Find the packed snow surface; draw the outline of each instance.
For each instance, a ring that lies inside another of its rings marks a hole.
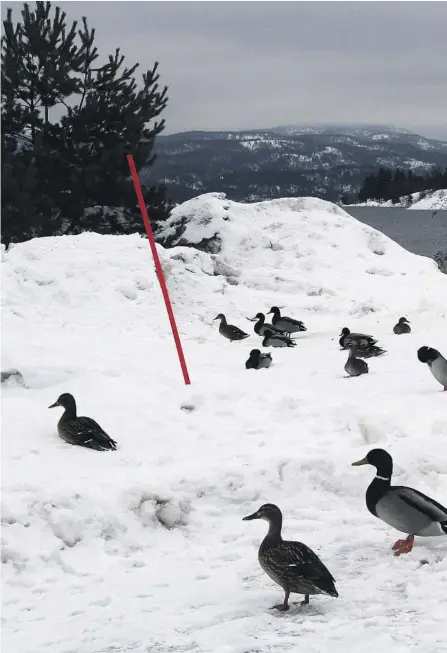
[[[364,495],[375,469],[349,465],[375,447],[384,447],[395,457],[394,482],[414,487],[447,504],[447,396],[415,354],[420,345],[429,345],[447,353],[446,314],[447,279],[430,259],[414,255],[331,204],[313,199],[285,199],[251,205],[236,204],[214,194],[193,199],[176,209],[166,231],[189,245],[213,238],[214,254],[183,246],[159,250],[193,383],[185,388],[147,242],[139,236],[101,236],[94,234],[34,240],[11,247],[3,256],[3,367],[20,370],[25,386],[11,379],[2,385],[3,646],[6,653],[186,653],[276,653],[301,650],[311,653],[445,652],[447,538],[417,538],[412,554],[395,558],[390,547],[401,535],[367,512]],[[266,532],[266,523],[241,521],[265,502],[277,503],[284,513],[284,538],[302,541],[314,549],[335,577],[339,599],[318,595],[304,608],[295,594],[288,614],[270,610],[283,599],[282,591],[259,568],[256,550]],[[247,371],[243,365],[251,349],[261,345],[247,318],[274,305],[284,306],[283,313],[304,321],[309,331],[298,336],[296,349],[272,350],[273,364],[269,370]],[[75,395],[80,414],[94,417],[119,444],[118,451],[102,453],[69,445],[59,439],[55,428],[62,409],[47,409],[63,391]],[[343,378],[346,353],[339,350],[338,335],[342,326],[373,334],[389,353],[369,361],[370,373],[357,379]],[[220,336],[214,317],[220,312],[252,335],[246,341],[231,343]],[[394,336],[391,328],[402,314],[411,320],[412,335]]]

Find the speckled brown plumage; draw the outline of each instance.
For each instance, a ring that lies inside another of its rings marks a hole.
[[[282,514],[279,508],[273,504],[265,504],[253,514],[243,518],[244,520],[263,519],[269,522],[269,531],[260,546],[258,553],[258,559],[262,568],[272,580],[282,587],[285,593],[284,602],[273,607],[282,611],[290,609],[288,604],[290,593],[296,593],[305,595],[304,604],[309,603],[309,595],[326,594],[334,597],[338,596],[334,579],[328,570],[315,553],[303,543],[283,540],[281,535],[282,525]]]

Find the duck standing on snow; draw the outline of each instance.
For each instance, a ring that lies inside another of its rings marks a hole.
[[[407,318],[405,317],[401,317],[398,322],[393,328],[393,332],[398,335],[411,333],[411,329],[410,324]]]
[[[415,489],[403,486],[391,486],[391,480],[393,469],[392,457],[384,449],[372,449],[365,458],[351,464],[355,466],[368,464],[376,467],[377,473],[366,492],[366,504],[369,511],[376,517],[398,530],[409,535],[405,540],[398,540],[393,547],[396,556],[412,551],[415,536],[432,536],[447,535],[447,509],[440,504]]]
[[[227,322],[225,315],[219,313],[214,320],[220,319],[219,333],[231,341],[237,341],[242,340],[249,337],[249,334],[247,334],[237,327],[229,324]]]
[[[351,377],[355,377],[369,372],[369,368],[367,362],[359,358],[356,358],[357,344],[352,344],[349,349],[349,356],[344,368],[347,374]]]
[[[246,369],[256,369],[269,368],[272,362],[272,357],[270,353],[262,353],[257,349],[253,349],[250,353],[249,359],[245,363]]]
[[[75,399],[70,393],[64,393],[48,408],[53,408],[59,406],[63,407],[65,410],[58,423],[57,427],[59,435],[64,441],[70,444],[82,446],[99,451],[116,450],[117,443],[109,437],[96,421],[88,417],[78,417]]]
[[[274,305],[267,314],[273,314],[272,323],[275,328],[289,334],[297,332],[303,332],[307,330],[303,322],[294,319],[289,317],[281,316],[280,309]]]
[[[273,333],[269,330],[264,331],[264,338],[262,342],[262,347],[292,347],[296,346],[296,342],[286,335],[284,335],[277,333]]]
[[[275,327],[271,324],[265,322],[265,316],[263,313],[259,313],[253,318],[246,318],[253,322],[257,320],[256,324],[254,326],[254,330],[256,334],[260,336],[264,336],[265,331],[268,330],[273,333],[280,334],[285,334],[285,332]]]
[[[349,349],[352,344],[357,345],[357,356],[360,358],[367,358],[381,355],[387,352],[381,348],[376,346],[377,340],[370,336],[365,334],[355,333],[351,333],[347,327],[344,327],[341,332],[339,342],[341,349]]]
[[[301,605],[309,604],[309,595],[322,594],[338,597],[334,579],[328,570],[315,553],[303,543],[292,541],[284,541],[281,534],[282,526],[282,512],[275,504],[264,504],[254,513],[243,518],[243,520],[265,519],[269,525],[269,531],[259,547],[258,558],[260,565],[267,575],[284,590],[284,603],[272,607],[282,611],[288,611],[290,593],[303,594],[305,598]]]
[[[424,346],[419,349],[417,353],[419,361],[427,364],[433,376],[443,387],[445,392],[447,389],[447,360],[441,355],[439,351],[430,347]]]

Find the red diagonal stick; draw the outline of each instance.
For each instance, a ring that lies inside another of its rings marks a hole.
[[[175,319],[167,288],[161,265],[156,247],[155,241],[148,214],[141,188],[138,175],[132,155],[126,155],[130,169],[144,224],[147,234],[155,265],[158,278],[161,288],[171,326],[172,331],[186,386],[190,384],[190,380]]]

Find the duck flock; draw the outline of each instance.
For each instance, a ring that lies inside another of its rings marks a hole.
[[[365,458],[351,464],[355,466],[369,464],[377,469],[376,475],[366,492],[366,506],[371,513],[396,529],[407,534],[406,539],[400,539],[392,546],[396,556],[412,551],[415,535],[422,536],[447,535],[447,508],[413,488],[391,485],[393,463],[390,454],[382,449],[372,449]],[[307,604],[311,594],[326,594],[334,597],[338,596],[333,577],[315,553],[303,543],[282,540],[282,512],[275,504],[265,504],[243,520],[264,519],[269,523],[269,530],[259,549],[258,555],[259,563],[268,576],[284,589],[284,602],[273,607],[282,611],[288,610],[290,593],[304,594],[303,605]],[[255,321],[254,332],[262,338],[262,347],[293,347],[297,344],[290,335],[308,330],[302,321],[281,315],[279,307],[273,306],[267,314],[273,314],[272,324],[265,323],[265,314],[259,313],[250,320]],[[340,348],[349,352],[344,368],[349,377],[356,377],[369,372],[368,363],[363,359],[380,356],[386,353],[372,336],[359,333],[352,333],[344,326],[339,337]],[[447,361],[436,349],[425,346],[417,351],[419,361],[427,364],[434,378],[447,390]],[[220,320],[219,333],[230,341],[243,340],[250,336],[237,327],[229,324],[222,313],[215,318]],[[253,348],[244,366],[248,369],[270,368],[272,361],[272,355]],[[394,335],[411,334],[410,322],[406,317],[401,317],[393,328]]]
[[[302,321],[281,315],[280,308],[275,306],[269,310],[267,314],[273,314],[272,323],[266,323],[264,313],[259,313],[253,318],[247,318],[255,323],[254,332],[262,338],[262,347],[295,347],[296,343],[291,334],[308,331]],[[347,375],[355,377],[369,372],[369,366],[364,359],[383,355],[387,352],[377,345],[377,339],[367,334],[351,333],[348,327],[343,327],[339,336],[339,344],[342,350],[347,350],[349,355],[344,367]],[[443,387],[447,392],[447,361],[435,348],[424,346],[417,351],[419,361],[427,364],[433,376]],[[219,313],[214,320],[220,320],[219,333],[230,341],[238,341],[246,339],[249,335],[238,327],[227,323],[226,315]],[[271,354],[262,353],[257,349],[253,349],[250,354],[244,366],[248,369],[256,369],[269,368],[272,362]],[[394,334],[399,335],[411,333],[410,321],[405,317],[401,317],[393,328]]]
[[[376,469],[376,474],[366,492],[366,506],[371,514],[408,536],[395,542],[393,550],[396,556],[411,552],[415,536],[447,536],[447,508],[415,489],[403,486],[392,486],[393,459],[384,449],[372,449],[363,460],[352,462],[352,466],[369,465]],[[323,594],[338,598],[334,578],[316,554],[302,542],[282,540],[282,513],[278,506],[268,503],[242,520],[262,519],[268,522],[269,531],[259,547],[258,558],[260,565],[269,577],[284,590],[284,601],[273,607],[281,611],[289,610],[289,597],[291,593],[304,595],[303,605],[308,604],[310,595]],[[91,418],[78,416],[75,398],[70,394],[64,392],[50,408],[61,407],[65,410],[57,425],[59,436],[69,444],[82,446],[99,451],[116,450],[118,444]],[[280,307],[273,306],[268,313],[273,315],[271,323],[267,323],[263,312],[250,319],[255,322],[254,333],[261,337],[263,347],[296,347],[296,341],[290,336],[307,330],[303,322],[289,317],[281,316]],[[356,377],[369,372],[368,364],[364,359],[380,356],[386,353],[372,336],[359,333],[352,333],[346,326],[340,333],[339,346],[350,353],[344,368],[349,377]],[[417,351],[418,360],[427,365],[433,376],[447,392],[447,361],[435,348],[424,346]],[[227,323],[225,315],[221,313],[214,320],[220,320],[219,333],[229,341],[242,341],[250,336],[236,326]],[[244,367],[248,369],[268,369],[272,363],[272,353],[263,353],[258,349],[252,349]],[[411,330],[409,321],[403,316],[392,329],[396,335],[409,334]]]

